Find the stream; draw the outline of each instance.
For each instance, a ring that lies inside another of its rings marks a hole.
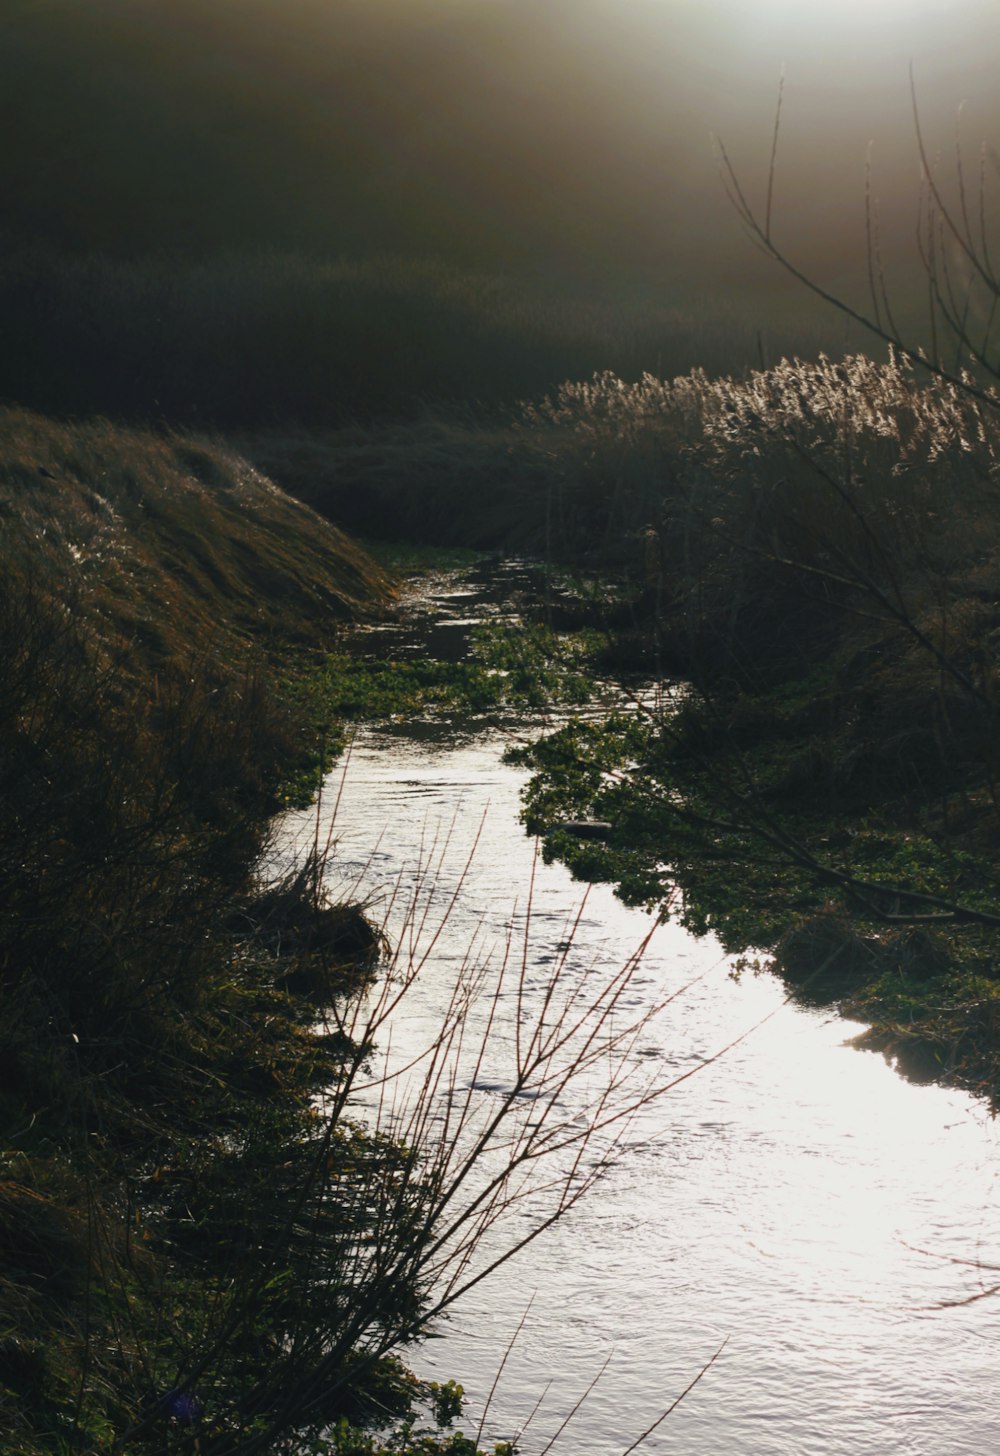
[[[736,978],[718,944],[669,924],[656,928],[614,1014],[639,1026],[630,1055],[643,1089],[664,1088],[590,1151],[598,1181],[566,1216],[462,1298],[433,1339],[404,1356],[421,1376],[462,1381],[470,1404],[462,1428],[487,1440],[520,1438],[525,1456],[549,1450],[569,1456],[623,1456],[722,1348],[703,1376],[638,1449],[683,1456],[986,1456],[1000,1449],[1000,1297],[984,1294],[1000,1280],[997,1128],[984,1105],[959,1092],[910,1084],[879,1056],[848,1045],[861,1028],[830,1011],[796,1006],[770,974]],[[318,834],[334,843],[328,871],[331,895],[363,897],[394,941],[421,938],[426,962],[395,1017],[381,1057],[403,1069],[432,1041],[461,967],[524,954],[519,990],[470,1008],[471,1029],[489,1027],[487,1058],[460,1084],[486,1105],[509,1084],[517,1027],[540,1015],[553,967],[573,989],[602,985],[650,935],[650,917],[619,903],[608,886],[581,887],[559,863],[547,867],[517,818],[525,771],[502,762],[505,748],[540,730],[541,723],[523,714],[362,727],[329,782],[320,808],[284,816],[279,850],[289,858]],[[472,622],[503,610],[520,583],[518,563],[430,582],[414,604],[410,621],[373,634],[391,653],[458,654]],[[568,1123],[577,1113],[572,1086],[560,1092]]]

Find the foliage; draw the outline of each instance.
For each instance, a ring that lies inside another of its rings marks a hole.
[[[185,1368],[201,1370],[198,1401],[227,1384],[275,1379],[294,1289],[299,1318],[315,1306],[314,1254],[288,1244],[261,1257],[280,1237],[315,1143],[310,1100],[313,1089],[342,1075],[344,1043],[316,1032],[314,1003],[292,993],[253,882],[271,806],[302,727],[277,701],[263,664],[237,652],[238,630],[217,614],[231,654],[221,661],[195,640],[174,656],[125,652],[103,613],[102,575],[68,588],[62,574],[59,530],[37,546],[29,535],[8,553],[0,610],[0,724],[5,750],[0,776],[0,967],[5,1013],[0,1043],[0,1296],[4,1311],[0,1419],[20,1451],[55,1451],[62,1438],[98,1451],[134,1425],[162,1444],[173,1417],[166,1402]],[[300,946],[296,964],[323,960],[326,993],[339,995],[356,984],[358,956],[327,935]],[[387,1163],[389,1151],[368,1140],[371,1159]],[[320,905],[299,918],[320,925]]]
[[[342,750],[346,723],[387,719],[409,719],[430,714],[482,715],[504,710],[583,704],[599,692],[591,674],[585,670],[607,643],[606,635],[594,631],[558,632],[533,622],[516,623],[489,623],[473,629],[469,655],[456,663],[428,658],[366,658],[346,652],[328,654],[319,668],[287,684],[287,691],[310,724],[321,751],[285,780],[283,798],[290,805],[309,803],[332,756]]]
[[[894,356],[883,366],[864,358],[781,365],[737,381],[700,377],[628,385],[609,375],[563,388],[525,413],[524,429],[559,466],[562,517],[632,545],[632,577],[646,583],[642,645],[648,670],[671,668],[696,684],[660,709],[565,726],[523,756],[537,770],[525,799],[525,822],[582,878],[612,879],[628,901],[659,907],[699,933],[713,929],[731,950],[780,946],[791,929],[825,915],[861,917],[877,927],[863,991],[851,977],[821,975],[816,955],[810,993],[847,996],[868,1015],[892,1016],[897,944],[892,922],[934,915],[946,940],[955,1007],[976,1005],[978,977],[995,975],[997,776],[994,749],[1000,665],[995,649],[1000,552],[994,497],[1000,434],[994,400],[949,379],[919,385],[906,361]],[[997,1079],[986,1023],[977,1013],[961,1054],[945,1059],[951,1076],[978,1085]],[[929,1044],[955,1043],[955,1017],[936,1018],[930,989],[922,994],[921,1034]],[[581,840],[557,827],[563,819],[607,819],[614,827],[609,843]],[[900,974],[919,976],[909,955]],[[627,640],[607,656],[632,652]]]
[[[440,1382],[420,1382],[421,1397],[431,1408],[435,1424],[432,1430],[413,1412],[389,1436],[375,1435],[352,1426],[343,1417],[333,1433],[325,1437],[317,1451],[326,1456],[485,1456],[477,1442],[460,1432],[443,1433],[462,1415],[464,1388],[455,1381]],[[503,1440],[493,1446],[489,1456],[518,1456],[518,1447]]]
[[[711,712],[691,704],[667,717],[618,714],[602,721],[573,721],[513,755],[535,770],[525,793],[523,816],[529,830],[543,835],[543,854],[564,860],[580,879],[612,881],[623,899],[676,919],[696,934],[715,933],[727,950],[759,964],[762,958],[785,976],[795,995],[812,1002],[836,1000],[850,1013],[876,1024],[868,1042],[899,1054],[908,1068],[927,1076],[928,1058],[935,1074],[996,1096],[1000,1078],[992,1010],[998,992],[995,923],[1000,894],[992,853],[934,821],[919,825],[893,796],[873,799],[871,781],[848,792],[797,772],[798,754],[815,754],[815,728],[780,723],[777,695],[753,716],[758,743],[748,750],[734,724],[725,732],[717,719],[721,704],[714,698]],[[608,842],[581,840],[558,825],[592,817],[613,825]],[[979,833],[990,806],[981,801],[972,821]]]
[[[313,720],[269,652],[256,650],[223,575],[210,602],[176,618],[165,595],[160,646],[122,644],[105,607],[115,577],[102,565],[78,582],[66,561],[64,516],[51,531],[13,533],[0,608],[0,730],[0,970],[5,1010],[0,1042],[0,1417],[17,1455],[189,1451],[218,1456],[304,1448],[473,1455],[476,1441],[419,1423],[419,1401],[429,1396],[438,1424],[456,1415],[456,1390],[421,1388],[395,1358],[469,1287],[576,1203],[605,1165],[585,1154],[595,1138],[605,1154],[634,1101],[625,1055],[636,1031],[624,1009],[633,962],[581,998],[554,967],[543,1026],[523,1028],[500,1095],[457,1097],[442,1133],[432,1115],[444,1091],[462,1086],[466,1012],[478,993],[500,1005],[519,973],[516,958],[463,964],[409,1107],[384,1091],[394,1084],[377,1057],[387,1023],[434,946],[424,880],[415,887],[409,927],[394,948],[357,913],[325,904],[319,847],[285,882],[259,885],[268,850],[268,816]],[[506,667],[353,674],[349,661],[333,664],[326,687],[336,709],[399,708],[401,686],[411,707],[510,678],[523,698],[554,657],[558,684],[593,644],[528,632],[529,660],[519,674],[509,643],[494,635],[483,649],[505,656]],[[160,582],[169,574],[151,547],[172,541],[174,524],[155,537],[134,532]],[[240,543],[221,527],[204,548],[219,563]],[[381,1112],[357,1121],[357,1098],[374,1090]],[[386,972],[366,997],[357,996],[381,953]],[[263,573],[269,592],[281,593],[282,575]],[[136,546],[121,527],[122,561]],[[581,1097],[560,1096],[579,1079]],[[298,529],[318,530],[305,512]]]
[[[168,441],[98,425],[66,427],[8,410],[2,488],[8,519],[0,610],[0,973],[5,1011],[0,1041],[0,1423],[18,1453],[120,1449],[183,1449],[239,1391],[267,1412],[290,1359],[296,1320],[331,1321],[335,1288],[315,1277],[336,1194],[357,1200],[346,1167],[367,1166],[371,1183],[390,1180],[402,1154],[390,1141],[341,1128],[321,1154],[312,1099],[317,1086],[336,1085],[352,1052],[347,1038],[317,1026],[317,1006],[355,989],[380,942],[322,905],[315,874],[261,898],[255,879],[280,785],[300,748],[305,724],[280,693],[259,634],[282,626],[294,638],[322,600],[345,616],[382,588],[363,556],[219,447],[175,436]],[[401,1280],[391,1299],[375,1299],[370,1318],[388,1324],[407,1298]],[[358,1207],[337,1226],[357,1241],[373,1221]],[[341,1383],[359,1396],[372,1376],[362,1367]],[[290,1225],[295,1199],[312,1241]]]
[[[537,622],[523,621],[512,626],[505,623],[485,623],[473,631],[471,657],[485,665],[487,671],[501,682],[505,700],[510,704],[529,707],[588,703],[594,695],[596,686],[591,669],[598,654],[607,647],[607,635],[594,629],[558,632]]]

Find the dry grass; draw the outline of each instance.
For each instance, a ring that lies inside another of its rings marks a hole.
[[[668,382],[648,375],[633,386],[607,373],[585,383],[569,383],[523,413],[523,427],[538,438],[538,447],[565,459],[565,474],[580,493],[608,498],[609,488],[626,499],[630,521],[656,518],[677,494],[695,507],[719,506],[718,528],[729,527],[745,549],[771,542],[777,529],[781,546],[854,550],[877,533],[880,552],[947,559],[968,546],[969,531],[989,526],[981,512],[1000,459],[999,416],[953,386],[919,384],[906,364],[893,357],[885,365],[857,355],[836,364],[822,356],[816,364],[784,361],[771,370],[751,372],[745,379],[711,378],[701,369]]]
[[[462,544],[530,546],[553,556],[587,556],[624,569],[673,607],[668,631],[683,621],[702,636],[745,624],[734,640],[735,657],[751,642],[772,657],[790,647],[789,618],[818,631],[830,605],[917,616],[962,592],[988,599],[1000,581],[1000,515],[993,504],[1000,454],[998,413],[953,385],[918,383],[906,363],[853,356],[840,362],[788,363],[736,377],[711,378],[701,369],[668,381],[647,374],[633,384],[609,372],[561,386],[504,423],[439,412],[376,429],[359,424],[324,434],[274,432],[246,438],[244,449],[289,489],[352,528]]]
[[[388,580],[341,532],[283,493],[222,442],[174,433],[157,434],[116,427],[104,420],[65,425],[18,408],[0,412],[0,511],[5,519],[8,549],[42,573],[49,588],[75,597],[117,644],[135,644],[153,667],[241,639],[330,640],[338,623],[367,610],[390,591]]]
[[[134,1231],[134,1196],[154,1160],[180,1164],[271,1096],[298,1108],[318,1075],[335,1076],[339,1058],[307,1029],[314,1013],[277,986],[255,929],[254,876],[279,788],[303,752],[306,727],[286,688],[299,648],[323,646],[346,618],[359,614],[390,590],[380,571],[340,533],[281,492],[224,445],[191,437],[126,431],[102,421],[63,425],[19,409],[0,414],[0,510],[5,524],[0,619],[0,989],[0,1421],[17,1451],[59,1450],[61,1435],[93,1450],[147,1398],[164,1290],[143,1290],[150,1253]],[[344,953],[310,969],[328,993],[345,986]]]

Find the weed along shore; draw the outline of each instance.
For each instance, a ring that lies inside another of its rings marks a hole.
[[[3,413],[3,734],[0,1094],[4,1130],[0,1187],[0,1445],[5,1453],[250,1452],[329,1437],[326,1449],[346,1450],[359,1423],[405,1422],[418,1397],[451,1419],[456,1394],[417,1384],[393,1354],[422,1329],[421,1228],[435,1195],[432,1169],[416,1171],[408,1147],[365,1127],[344,1110],[370,1049],[347,1034],[344,1009],[372,976],[383,943],[359,909],[320,898],[318,861],[306,859],[280,884],[261,879],[276,808],[309,800],[327,752],[314,696],[318,655],[335,647],[346,625],[384,606],[394,588],[371,558],[220,442],[96,423],[69,424],[13,409]]]

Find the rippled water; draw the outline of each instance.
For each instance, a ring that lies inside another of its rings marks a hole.
[[[999,1299],[975,1297],[1000,1279],[988,1266],[1000,1262],[996,1127],[981,1106],[962,1094],[905,1083],[881,1058],[844,1045],[859,1028],[830,1013],[789,1005],[772,977],[733,979],[718,946],[669,926],[657,930],[628,992],[630,1016],[687,987],[646,1025],[636,1050],[644,1072],[665,1084],[701,1062],[699,1071],[637,1115],[602,1180],[570,1215],[471,1294],[413,1362],[421,1374],[461,1380],[472,1400],[473,1429],[518,1321],[531,1306],[490,1402],[486,1435],[513,1436],[544,1396],[523,1441],[524,1452],[541,1452],[592,1379],[607,1368],[552,1450],[595,1456],[623,1453],[689,1383],[727,1336],[729,1342],[704,1377],[640,1449],[680,1456],[895,1456],[986,1456],[1000,1450]],[[514,724],[473,733],[425,725],[417,732],[362,730],[341,784],[338,769],[326,801],[338,800],[332,888],[358,891],[387,907],[389,934],[402,932],[402,905],[433,863],[438,908],[460,887],[429,962],[392,1031],[392,1056],[402,1062],[434,1036],[446,992],[473,939],[481,957],[521,934],[533,869],[527,999],[542,995],[547,969],[562,958],[570,976],[594,978],[620,965],[649,931],[647,916],[618,904],[608,887],[592,887],[567,954],[567,931],[582,893],[561,866],[543,866],[516,819],[523,772],[501,763],[502,748],[524,731]],[[511,1011],[496,1032],[481,1095],[510,1075]],[[285,847],[312,836],[316,818],[310,812],[287,819]]]

